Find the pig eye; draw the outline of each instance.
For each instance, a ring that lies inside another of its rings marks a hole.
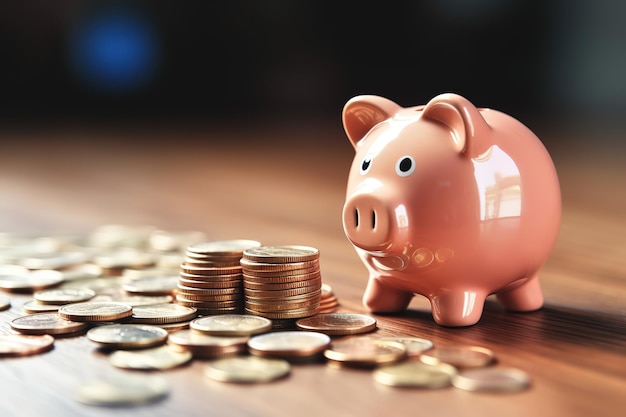
[[[406,156],[401,157],[398,161],[396,165],[396,173],[400,176],[405,177],[410,175],[415,169],[415,163],[414,159],[410,156],[406,155]]]
[[[360,171],[361,175],[363,175],[367,173],[370,170],[372,162],[372,158],[368,156],[366,156],[363,160],[361,164]]]

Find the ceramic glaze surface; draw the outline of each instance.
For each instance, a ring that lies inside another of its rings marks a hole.
[[[346,133],[356,152],[348,180],[346,201],[343,210],[344,231],[371,274],[362,301],[373,312],[397,312],[406,309],[414,294],[420,294],[430,299],[434,321],[445,326],[463,326],[475,324],[481,317],[485,298],[493,293],[506,308],[515,311],[532,311],[542,307],[543,298],[537,274],[553,248],[560,224],[561,206],[559,183],[552,160],[540,140],[519,121],[499,111],[477,108],[457,94],[441,94],[423,106],[404,108],[389,100],[378,96],[357,96],[344,106],[343,122]]]

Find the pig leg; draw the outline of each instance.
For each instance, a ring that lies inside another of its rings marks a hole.
[[[389,313],[402,311],[406,309],[414,294],[385,285],[375,278],[371,277],[366,288],[363,298],[363,303],[371,312],[385,313]]]
[[[502,305],[509,310],[516,311],[533,311],[542,307],[543,303],[543,295],[539,283],[537,274],[535,273],[523,283],[510,289],[506,289],[497,293],[497,298]]]
[[[445,293],[433,296],[430,300],[431,302],[433,318],[437,324],[444,326],[469,326],[478,322],[482,314],[486,295],[473,291],[450,291]]]

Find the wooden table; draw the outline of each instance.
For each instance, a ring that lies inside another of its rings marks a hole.
[[[53,351],[33,357],[0,359],[0,415],[88,416],[291,416],[298,415],[335,416],[619,416],[626,410],[626,169],[623,149],[590,150],[594,141],[584,141],[589,147],[571,146],[569,142],[550,147],[562,182],[564,209],[560,235],[553,253],[540,276],[546,299],[545,308],[533,314],[505,313],[494,301],[488,301],[480,323],[468,328],[442,328],[433,323],[427,301],[417,296],[406,313],[378,317],[378,335],[408,335],[429,338],[437,344],[468,344],[484,346],[496,351],[499,365],[522,368],[532,376],[532,387],[524,392],[509,394],[473,393],[451,388],[437,390],[395,389],[377,384],[368,370],[335,369],[322,364],[294,365],[290,377],[269,384],[243,385],[214,382],[203,375],[203,361],[163,373],[173,387],[168,399],[140,407],[108,409],[82,405],[72,398],[76,385],[87,377],[110,373],[112,367],[85,337],[57,339]],[[179,129],[133,134],[72,132],[49,134],[5,134],[0,140],[0,231],[43,234],[86,233],[101,224],[151,224],[167,230],[204,230],[211,239],[252,238],[267,244],[302,244],[319,248],[323,281],[332,286],[344,311],[366,313],[360,301],[368,275],[342,231],[341,216],[347,174],[353,153],[339,125],[304,123],[281,128],[246,126],[189,131]],[[7,322],[22,313],[20,304],[30,297],[13,295],[12,310],[0,313],[0,332],[11,332]]]

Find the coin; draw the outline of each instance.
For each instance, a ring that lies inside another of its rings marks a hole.
[[[435,389],[449,386],[457,372],[453,366],[446,364],[429,365],[419,361],[407,361],[399,364],[389,365],[381,367],[374,371],[373,376],[376,381],[385,385],[400,387],[414,387]]]
[[[209,316],[196,319],[190,323],[190,327],[194,330],[207,334],[219,336],[248,336],[267,332],[271,330],[272,326],[272,321],[263,317],[248,315],[219,315],[217,316]]]
[[[233,280],[212,280],[208,281],[187,279],[181,276],[180,276],[178,281],[179,287],[187,287],[199,289],[208,289],[231,288],[239,288],[241,285],[241,276],[237,276],[237,278]]]
[[[319,268],[319,264],[318,259],[314,258],[313,260],[301,262],[264,262],[254,261],[243,256],[240,262],[242,268],[255,273],[265,271],[279,272],[283,271],[304,270],[316,269]]]
[[[95,291],[87,288],[77,289],[65,288],[63,289],[52,289],[37,291],[33,294],[34,299],[39,302],[45,304],[53,304],[60,305],[72,303],[88,301],[96,295]]]
[[[23,275],[17,274],[4,274],[0,275],[0,289],[17,292],[30,291],[34,291],[49,288],[60,284],[63,280],[63,275],[61,272],[53,270],[37,270]]]
[[[163,370],[173,368],[189,362],[192,358],[191,352],[185,351],[177,351],[166,345],[152,348],[131,351],[125,350],[118,350],[112,353],[109,357],[110,363],[116,367],[129,369],[152,370]]]
[[[65,252],[63,253],[53,252],[51,253],[40,253],[34,256],[27,257],[20,260],[20,264],[27,268],[32,270],[37,269],[61,269],[86,262],[89,260],[89,256],[85,253],[81,252]]]
[[[174,293],[178,282],[178,276],[174,275],[175,276],[151,276],[134,279],[125,283],[122,287],[125,291],[132,294],[155,295],[165,295]]]
[[[6,297],[0,296],[0,311],[3,311],[9,309],[11,306],[11,301],[10,299]]]
[[[330,338],[325,334],[314,332],[288,331],[281,331],[277,332],[253,336],[248,342],[248,346],[250,353],[258,356],[278,357],[287,359],[292,358],[300,358],[316,356],[324,351],[330,345]]]
[[[38,335],[46,334],[55,335],[64,335],[78,333],[84,331],[89,325],[84,322],[77,322],[66,320],[60,317],[55,311],[51,313],[40,313],[16,318],[11,321],[10,325],[12,329],[23,334]]]
[[[132,307],[126,304],[115,302],[85,302],[65,305],[58,309],[58,314],[64,319],[73,321],[104,322],[117,321],[132,315]]]
[[[231,255],[243,253],[245,250],[261,246],[261,243],[253,240],[241,239],[234,239],[232,240],[227,240],[197,243],[192,245],[187,248],[189,252],[202,254],[223,255]]]
[[[126,372],[102,376],[91,380],[81,382],[76,390],[75,395],[76,400],[85,404],[101,406],[115,406],[141,404],[151,402],[163,398],[168,395],[170,389],[166,379],[157,375],[131,374]]]
[[[54,343],[54,338],[49,335],[43,335],[39,336],[16,334],[9,334],[7,335],[0,335],[0,357],[13,357],[33,355],[41,353],[51,349]]]
[[[430,364],[445,363],[449,364],[458,368],[466,368],[483,367],[488,365],[494,361],[495,357],[494,353],[487,348],[475,346],[444,346],[431,349],[421,354],[419,358],[422,362]]]
[[[133,307],[131,319],[131,323],[154,324],[163,324],[179,322],[191,320],[197,316],[197,311],[194,307],[189,307],[176,304],[156,304],[158,305],[139,306]]]
[[[319,258],[319,251],[315,248],[306,246],[292,245],[287,245],[285,246],[265,246],[257,248],[248,249],[243,252],[243,258],[252,261],[270,263],[290,263],[311,261]]]
[[[406,349],[402,343],[370,338],[353,338],[347,340],[334,342],[323,354],[328,360],[351,366],[369,367],[374,366],[394,363],[406,358]]]
[[[360,314],[338,313],[325,313],[298,320],[296,323],[297,327],[303,330],[310,330],[324,333],[330,335],[349,335],[370,332],[376,328],[376,320],[372,317]]]
[[[416,356],[429,349],[433,348],[433,342],[430,340],[421,338],[405,336],[400,336],[396,337],[384,337],[380,340],[395,341],[403,344],[407,350],[407,356]]]
[[[516,368],[493,367],[489,368],[463,370],[452,379],[452,384],[457,388],[470,391],[510,392],[520,391],[530,387],[530,376],[525,372]]]
[[[168,344],[174,347],[178,350],[183,350],[190,351],[194,357],[203,358],[213,358],[238,354],[245,351],[248,337],[232,337],[207,335],[202,333],[191,330],[180,330],[169,335]]]
[[[164,343],[167,339],[168,335],[167,331],[155,326],[151,326],[135,324],[113,324],[92,328],[87,333],[87,338],[94,342],[109,348],[129,349],[130,348],[145,348],[159,345]]]
[[[155,305],[169,303],[173,301],[173,297],[170,295],[161,295],[157,296],[143,295],[115,295],[110,297],[109,301],[114,302],[126,304],[132,307],[143,306]]]
[[[52,312],[56,312],[62,305],[53,305],[43,304],[35,300],[30,300],[23,303],[22,307],[24,312],[30,314],[35,313]]]
[[[205,373],[209,378],[220,381],[244,383],[253,383],[268,382],[286,376],[290,371],[290,366],[287,361],[280,359],[274,359],[251,356],[246,357],[238,357],[226,358],[214,361],[206,365],[204,369]]]

